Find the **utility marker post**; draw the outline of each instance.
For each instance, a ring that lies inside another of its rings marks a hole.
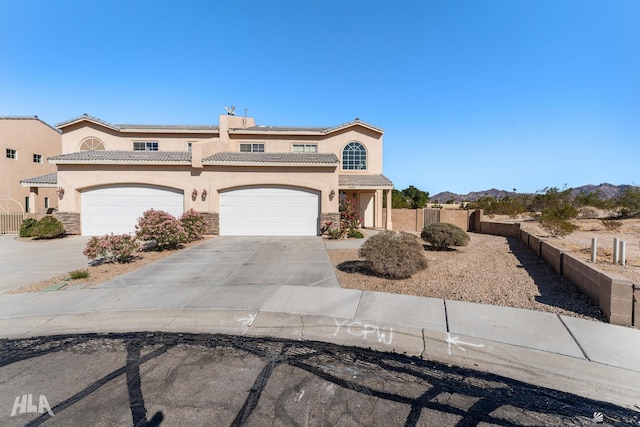
[[[619,246],[619,240],[616,236],[613,241],[613,264],[618,264],[619,260],[619,252],[618,254]]]
[[[620,241],[619,244],[619,261],[620,265],[625,266],[626,262],[626,242],[624,241]]]
[[[597,261],[597,237],[596,239],[595,237],[591,239],[591,262],[596,263]]]

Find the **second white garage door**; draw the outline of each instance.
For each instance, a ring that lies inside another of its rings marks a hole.
[[[184,199],[182,191],[152,186],[134,186],[118,185],[83,191],[81,197],[81,234],[89,236],[97,236],[111,233],[122,234],[135,232],[135,226],[138,220],[146,210],[151,209],[166,211],[177,218],[184,212]]]
[[[246,188],[220,193],[220,235],[281,236],[318,236],[319,198],[318,193],[301,189],[285,188]]]

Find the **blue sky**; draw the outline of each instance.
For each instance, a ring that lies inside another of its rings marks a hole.
[[[400,190],[412,184],[433,194],[446,190],[461,193],[493,188],[531,192],[550,186],[597,184],[640,184],[640,0],[428,0],[399,2],[341,1],[108,1],[0,0],[0,115],[37,115],[51,125],[87,113],[113,123],[176,124],[216,124],[226,105],[234,105],[264,125],[333,126],[358,118],[384,129],[384,172]]]

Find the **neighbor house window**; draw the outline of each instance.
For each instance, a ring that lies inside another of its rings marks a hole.
[[[347,144],[343,150],[342,157],[342,170],[367,170],[367,155],[366,150],[364,146],[358,142],[351,142]]]
[[[46,197],[44,199],[44,207],[45,209],[49,209],[50,205],[49,203],[49,199],[50,198]]]
[[[187,151],[190,152],[192,151],[193,142],[187,142]]]
[[[154,141],[136,141],[134,142],[133,143],[133,150],[136,151],[158,151],[158,142]]]
[[[42,163],[42,155],[36,154],[34,154],[33,157],[33,162],[36,163]]]
[[[10,159],[17,159],[17,151],[13,149],[6,149],[6,157]]]
[[[317,144],[293,144],[293,150],[291,150],[295,153],[316,153],[318,152],[317,148]]]
[[[30,212],[30,199],[27,195],[27,197],[25,197],[25,212],[28,213]]]
[[[240,146],[240,152],[265,152],[265,144],[263,143],[241,143]]]
[[[99,138],[93,137],[89,137],[84,139],[81,143],[80,148],[81,151],[94,150],[105,150],[105,148],[104,144]]]

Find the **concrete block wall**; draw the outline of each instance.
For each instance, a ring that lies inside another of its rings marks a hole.
[[[392,209],[392,217],[393,229],[397,231],[414,232],[422,232],[424,221],[424,209]],[[386,223],[386,209],[383,212],[383,223]]]
[[[470,231],[470,210],[450,209],[440,209],[440,222],[452,224],[461,228],[466,231]]]
[[[565,252],[560,249],[553,246],[545,241],[540,242],[540,256],[559,274],[563,274],[563,256]]]
[[[528,245],[539,257],[541,254],[541,245],[542,239],[539,237],[532,234],[530,234],[528,240]]]
[[[520,237],[520,223],[502,223],[482,221],[480,223],[480,233],[485,234],[489,234],[502,236],[509,237]]]

